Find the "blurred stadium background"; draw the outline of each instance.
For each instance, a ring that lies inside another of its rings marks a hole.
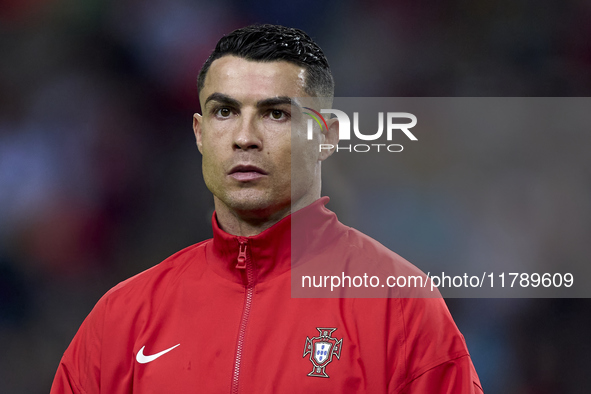
[[[199,68],[221,35],[249,23],[277,23],[302,28],[318,41],[332,65],[339,96],[591,96],[591,1],[523,0],[484,1],[368,0],[276,2],[272,1],[108,0],[1,0],[0,9],[0,393],[47,393],[63,351],[97,300],[113,285],[157,263],[179,249],[209,237],[213,202],[201,179],[200,160],[191,129],[191,117],[199,108],[195,79]],[[591,384],[591,301],[584,299],[454,299],[447,302],[468,344],[486,393],[522,394],[587,393]],[[482,214],[472,219],[503,247],[493,248],[468,233],[452,231],[453,244],[468,245],[473,256],[486,255],[489,260],[544,254],[545,258],[589,263],[591,181],[587,134],[577,139],[571,157],[547,158],[554,171],[508,172],[502,156],[490,166],[491,184],[480,181],[467,191],[466,201],[472,201]],[[434,201],[427,188],[421,188],[420,171],[411,171],[397,187],[398,196],[408,196],[401,225],[429,220],[430,213],[437,214],[437,204],[424,211],[420,201]],[[417,264],[432,236],[417,226],[400,254]],[[572,226],[552,234],[553,205],[576,205],[569,215]],[[551,230],[529,232],[524,210]],[[518,151],[538,136],[533,133],[510,141]],[[352,190],[343,175],[331,183],[332,190]],[[536,192],[532,174],[556,188]],[[523,190],[520,201],[503,197],[508,190]],[[441,149],[459,150],[443,138]],[[463,159],[479,164],[479,158],[466,154]]]

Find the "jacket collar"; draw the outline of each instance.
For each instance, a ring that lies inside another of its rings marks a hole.
[[[274,225],[259,234],[249,237],[242,237],[229,234],[219,227],[215,212],[212,217],[213,237],[213,242],[207,244],[206,255],[210,268],[219,275],[234,282],[246,285],[254,285],[274,278],[290,270],[293,256],[294,263],[298,261],[304,249],[308,253],[316,248],[322,247],[335,232],[326,230],[335,227],[338,222],[336,215],[324,206],[329,201],[329,197],[322,197],[313,203],[286,217]],[[240,264],[238,258],[241,249],[245,252],[247,259],[245,268],[237,268]]]

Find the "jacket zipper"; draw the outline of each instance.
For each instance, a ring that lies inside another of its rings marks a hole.
[[[239,394],[239,381],[242,356],[243,352],[246,329],[250,312],[252,305],[252,299],[254,294],[253,277],[253,269],[251,260],[248,251],[248,239],[239,239],[240,244],[239,249],[238,262],[236,266],[237,269],[246,269],[247,283],[245,287],[245,298],[243,312],[240,324],[239,334],[236,347],[235,360],[232,383],[232,394]]]
[[[245,240],[241,240],[238,242],[240,242],[238,260],[236,267],[238,269],[245,269],[246,267],[246,257],[247,259],[246,251],[248,246],[248,242]]]

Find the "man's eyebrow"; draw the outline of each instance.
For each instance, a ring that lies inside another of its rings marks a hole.
[[[294,105],[298,107],[301,107],[296,101],[287,96],[279,96],[261,100],[257,102],[256,106],[259,108],[263,108],[281,105]],[[223,93],[215,92],[210,95],[206,100],[204,105],[211,101],[216,101],[220,103],[225,104],[236,107],[241,107],[242,103],[239,101]]]
[[[211,101],[216,101],[218,102],[236,107],[240,107],[241,105],[240,101],[237,100],[225,94],[216,92],[217,93],[212,93],[206,100],[204,105],[208,105],[206,104]]]
[[[257,106],[258,108],[275,106],[282,105],[286,105],[284,104],[291,105],[293,104],[297,105],[290,97],[284,96],[277,96],[279,97],[275,97],[262,100],[257,102]]]

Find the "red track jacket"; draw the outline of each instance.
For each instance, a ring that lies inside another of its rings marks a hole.
[[[61,360],[52,388],[51,393],[119,394],[140,393],[481,393],[480,384],[462,336],[455,325],[443,300],[439,298],[292,298],[290,293],[291,243],[291,215],[253,238],[228,235],[219,228],[214,214],[213,222],[214,238],[184,249],[158,265],[119,284],[102,297],[84,322]],[[321,246],[324,256],[331,256],[331,251],[346,251],[353,245],[372,254],[378,242],[338,222],[334,214],[323,206],[329,199],[323,198],[295,214],[314,218],[306,239]],[[401,264],[410,264],[387,249],[390,258]]]

